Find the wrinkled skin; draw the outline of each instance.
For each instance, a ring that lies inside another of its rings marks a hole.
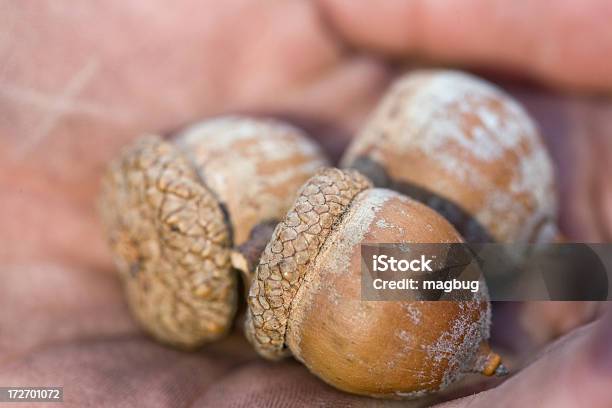
[[[169,132],[204,116],[230,111],[270,114],[289,119],[313,133],[330,153],[337,157],[402,64],[425,60],[477,68],[515,93],[537,119],[558,166],[562,207],[561,225],[570,240],[608,242],[612,239],[612,101],[609,96],[612,90],[612,8],[607,0],[565,0],[548,7],[544,2],[519,2],[472,0],[452,2],[331,0],[315,2],[271,0],[179,1],[169,7],[162,1],[54,2],[22,2],[0,1],[0,274],[0,385],[65,385],[65,406],[180,406],[352,404],[376,403],[333,390],[292,361],[275,365],[256,358],[239,333],[194,355],[178,352],[156,344],[142,334],[129,317],[95,211],[95,200],[103,167],[120,147],[143,132]],[[486,387],[491,389],[447,403],[452,407],[527,406],[612,406],[612,316],[608,314],[583,327],[571,330],[559,341],[534,354],[536,345],[523,343],[510,313],[497,313],[493,336],[527,366],[499,385],[495,381],[472,385],[457,397]]]

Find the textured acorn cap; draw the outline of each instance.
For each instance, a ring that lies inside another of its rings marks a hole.
[[[427,70],[412,72],[397,80],[391,87],[363,129],[354,140],[342,159],[342,167],[355,168],[370,178],[377,187],[387,187],[419,200],[444,215],[469,242],[493,241],[510,242],[551,241],[556,233],[557,204],[552,162],[533,122],[519,104],[498,88],[471,75],[455,71]]]
[[[193,168],[174,146],[154,136],[141,139],[126,149],[110,166],[103,182],[100,206],[104,223],[122,279],[130,308],[143,327],[159,340],[177,346],[189,348],[220,338],[229,330],[236,310],[237,282],[229,260],[229,230],[219,204],[212,194],[200,181]]]
[[[285,342],[287,323],[292,301],[301,284],[308,267],[315,258],[333,228],[341,219],[353,198],[360,192],[371,187],[370,181],[355,171],[343,171],[336,169],[324,169],[311,178],[299,191],[294,206],[274,230],[272,238],[264,250],[248,295],[248,310],[246,324],[246,335],[259,353],[270,359],[279,359],[289,354]]]

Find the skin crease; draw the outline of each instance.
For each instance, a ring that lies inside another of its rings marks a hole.
[[[367,404],[371,401],[336,392],[290,361],[276,367],[256,359],[238,335],[192,356],[171,351],[146,339],[130,321],[98,222],[95,201],[103,166],[130,140],[144,132],[169,132],[208,115],[230,112],[257,112],[289,118],[313,133],[336,158],[361,124],[398,68],[397,60],[422,58],[441,63],[499,71],[530,80],[506,88],[520,99],[537,120],[557,165],[561,198],[561,227],[571,240],[601,242],[612,241],[612,101],[606,96],[595,98],[585,92],[607,94],[612,90],[610,3],[603,0],[564,0],[553,7],[535,2],[505,2],[463,1],[444,8],[437,2],[415,1],[354,2],[281,0],[179,1],[169,7],[162,1],[107,1],[103,8],[96,2],[19,2],[2,0],[0,6],[0,264],[4,284],[0,288],[0,384],[73,384],[77,390],[66,396],[66,406],[93,406],[99,381],[118,391],[105,399],[101,405],[118,406],[129,396],[128,405],[218,405],[229,397],[258,398],[262,405],[295,396],[305,406],[315,394],[321,403]],[[507,404],[549,406],[611,406],[611,315],[567,335],[501,385],[466,399],[450,402],[452,407],[483,407]],[[132,396],[128,391],[142,385],[156,391],[151,395]],[[92,366],[102,373],[122,373],[92,378]],[[290,381],[300,384],[302,394],[285,385]],[[247,386],[254,376],[268,381]],[[69,369],[63,364],[72,360],[80,363]]]

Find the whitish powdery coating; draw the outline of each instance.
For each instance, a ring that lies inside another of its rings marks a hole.
[[[396,82],[346,156],[343,164],[348,165],[365,151],[374,160],[385,167],[387,151],[395,153],[420,151],[428,160],[432,160],[453,179],[472,188],[485,192],[485,201],[474,216],[484,226],[491,229],[498,239],[526,241],[543,219],[555,218],[556,206],[552,164],[532,121],[517,103],[497,88],[470,75],[451,71],[427,71],[411,74]],[[448,190],[444,176],[434,179],[419,179],[417,183],[443,196]],[[499,175],[488,174],[483,168],[494,165],[504,168],[504,177],[510,177],[509,185],[499,188]],[[407,174],[394,177],[418,178],[427,176]],[[499,223],[499,216],[509,218],[507,222]],[[376,150],[377,145],[386,147]]]
[[[342,288],[343,297],[339,298],[332,275],[354,275],[351,259],[357,246],[367,241],[366,235],[374,223],[378,228],[400,228],[381,219],[380,211],[389,200],[394,199],[400,202],[409,202],[408,198],[390,190],[376,188],[366,190],[360,193],[352,200],[348,209],[339,223],[328,237],[311,266],[293,300],[288,330],[291,334],[291,349],[295,357],[303,363],[300,331],[299,327],[305,316],[316,315],[320,312],[311,308],[315,305],[313,298],[314,294],[323,292],[328,294],[330,303],[334,304],[338,301],[345,303],[350,302],[356,324],[361,324],[370,317],[368,310],[371,302],[362,301],[358,285]],[[395,392],[397,396],[403,398],[418,398],[443,389],[467,373],[471,371],[481,342],[489,337],[490,318],[491,318],[489,303],[476,321],[471,317],[488,299],[485,282],[481,280],[483,290],[475,295],[473,301],[459,302],[462,313],[454,320],[448,330],[441,332],[437,340],[432,344],[419,342],[419,332],[408,332],[405,327],[398,327],[394,334],[403,342],[404,346],[397,354],[394,360],[388,361],[389,369],[394,369],[398,362],[406,358],[408,353],[425,353],[430,361],[440,366],[442,362],[446,362],[446,368],[438,390],[419,389],[413,392]],[[422,320],[421,308],[428,302],[419,301],[403,302],[401,309],[416,327],[428,323]],[[414,219],[415,229],[406,232],[405,243],[415,242],[408,237],[417,232],[418,218],[410,212],[401,209],[404,219]],[[423,387],[427,386],[431,375],[425,372],[425,366],[410,375],[423,379]],[[358,356],[351,353],[346,356],[358,365],[367,366]],[[426,229],[432,225],[424,225]],[[316,273],[310,271],[322,271]]]
[[[439,363],[443,360],[448,360],[448,366],[439,390],[443,389],[469,371],[474,361],[475,355],[482,340],[489,338],[489,331],[491,315],[489,306],[481,316],[481,320],[471,321],[469,309],[474,309],[479,302],[488,301],[486,285],[481,279],[481,285],[485,288],[482,292],[478,292],[474,302],[459,302],[461,308],[465,310],[453,323],[449,331],[442,332],[436,343],[430,346],[420,345],[423,349],[434,362]],[[409,199],[389,190],[376,188],[360,193],[354,200],[348,213],[344,219],[343,224],[347,224],[346,220],[350,219],[352,228],[342,234],[349,239],[340,240],[332,234],[328,240],[328,249],[335,252],[331,258],[335,260],[333,269],[342,273],[351,273],[348,269],[351,264],[350,259],[354,246],[364,242],[364,237],[380,210],[387,201],[394,198],[404,202]],[[419,301],[405,302],[403,306],[411,321],[418,325],[421,324],[421,312],[418,306],[424,303]],[[410,350],[414,339],[404,330],[399,329],[398,335],[406,344],[406,350]],[[416,398],[429,393],[422,390],[409,393],[396,393],[399,397],[408,398]],[[404,243],[414,242],[406,236]],[[367,194],[368,198],[364,200],[359,199]],[[405,217],[413,216],[406,212]],[[356,303],[364,304],[359,299]],[[394,228],[390,224],[387,228]],[[338,226],[337,231],[343,229]]]
[[[228,209],[235,234],[233,243],[241,245],[247,238],[252,228],[259,222],[279,219],[284,215],[294,199],[298,188],[321,167],[327,165],[326,159],[316,144],[302,131],[294,127],[274,120],[231,116],[211,119],[188,128],[177,137],[176,143],[194,163],[200,177]]]

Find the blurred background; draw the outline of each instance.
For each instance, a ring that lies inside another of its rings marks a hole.
[[[245,113],[282,118],[304,129],[336,160],[394,77],[417,67],[450,67],[466,70],[491,80],[519,99],[537,122],[556,164],[561,206],[560,227],[570,240],[581,242],[612,242],[612,2],[605,0],[563,0],[555,2],[465,0],[461,1],[339,0],[118,1],[0,1],[0,277],[0,385],[64,385],[67,406],[169,406],[250,405],[367,404],[374,403],[334,391],[293,362],[283,363],[283,370],[256,359],[239,334],[196,354],[179,353],[154,343],[142,335],[129,316],[97,217],[95,201],[103,168],[124,144],[145,133],[169,134],[203,118],[224,113]],[[510,324],[495,336],[506,339],[507,350],[535,355],[543,345],[525,344]],[[608,362],[606,375],[598,375],[583,392],[611,383],[612,362]],[[612,332],[593,339],[611,339]],[[568,324],[566,332],[583,321]],[[517,375],[514,387],[523,384]],[[558,382],[552,389],[564,389]]]

